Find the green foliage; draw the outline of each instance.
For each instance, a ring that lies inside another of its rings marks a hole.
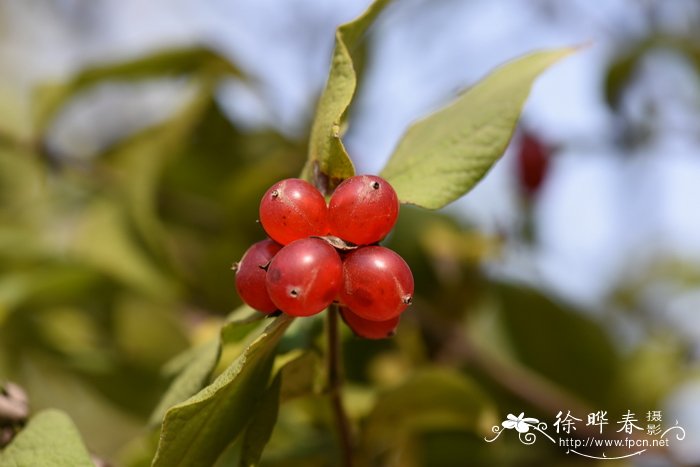
[[[452,104],[414,124],[402,138],[381,175],[393,185],[402,202],[432,209],[440,208],[464,195],[481,179],[504,152],[517,123],[520,113],[534,80],[551,65],[571,53],[571,49],[564,49],[530,54],[503,66],[466,91]]]
[[[336,42],[327,84],[321,96],[311,129],[308,160],[304,170],[304,176],[312,181],[324,191],[329,192],[341,181],[354,175],[354,167],[343,145],[341,138],[347,113],[357,86],[357,70],[354,62],[356,53],[366,31],[388,2],[388,0],[376,0],[365,13],[356,19],[339,27],[336,33]]]
[[[225,449],[244,429],[263,397],[265,387],[268,380],[275,354],[277,344],[292,319],[282,315],[266,328],[243,352],[234,363],[211,384],[189,399],[169,409],[163,422],[161,436],[157,452],[152,466],[186,466],[211,465]]]
[[[47,467],[94,467],[91,458],[81,439],[79,432],[66,414],[57,410],[47,410],[36,414],[6,449],[0,452],[0,465],[11,467],[27,467],[40,465]]]

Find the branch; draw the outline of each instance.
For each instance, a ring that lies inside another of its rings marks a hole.
[[[327,353],[328,391],[338,434],[343,467],[352,467],[353,463],[353,443],[351,429],[349,420],[343,405],[341,390],[343,381],[340,368],[341,364],[341,355],[340,340],[338,330],[338,306],[332,305],[327,311],[327,334],[328,340]]]

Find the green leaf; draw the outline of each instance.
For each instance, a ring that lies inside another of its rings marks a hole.
[[[45,410],[32,417],[27,425],[0,454],[0,465],[8,467],[31,467],[35,466],[50,467],[94,467],[90,456],[83,443],[76,427],[66,414],[57,410]]]
[[[199,71],[211,74],[229,74],[235,76],[241,76],[240,71],[226,59],[217,53],[209,49],[201,47],[194,47],[189,49],[165,50],[129,61],[101,65],[86,69],[75,76],[68,82],[58,85],[44,85],[36,90],[34,98],[34,120],[39,131],[43,131],[53,118],[62,105],[75,95],[93,86],[109,80],[135,80],[191,74]]]
[[[314,352],[304,352],[299,355],[297,351],[291,353],[298,355],[283,365],[265,394],[264,398],[246,431],[243,439],[240,467],[252,467],[258,465],[264,448],[270,439],[277,420],[280,405],[288,400],[314,393],[321,362]]]
[[[220,344],[217,340],[213,340],[194,349],[191,355],[191,359],[184,369],[175,378],[151,416],[150,423],[155,424],[161,423],[166,412],[170,407],[184,400],[204,387],[217,363],[220,353]]]
[[[336,41],[328,81],[320,99],[312,126],[309,144],[309,158],[303,173],[304,177],[315,181],[316,185],[327,192],[331,191],[339,182],[354,175],[354,167],[341,140],[345,118],[357,86],[358,71],[355,65],[356,52],[361,51],[360,45],[366,31],[388,3],[388,0],[377,0],[358,18],[339,27],[336,31]]]
[[[271,385],[265,392],[263,399],[259,405],[259,409],[255,414],[243,437],[240,467],[253,467],[258,465],[264,448],[271,436],[278,417],[279,409],[281,381],[282,381],[281,372],[277,376],[273,381]]]
[[[156,467],[197,466],[212,465],[229,444],[244,430],[264,394],[276,351],[277,345],[285,330],[292,321],[290,317],[283,315],[274,320],[243,352],[238,359],[219,376],[214,382],[186,401],[170,409],[166,414],[163,424],[158,449],[152,465]]]
[[[169,408],[185,400],[206,386],[219,361],[222,351],[222,341],[231,344],[242,340],[260,324],[263,315],[255,312],[251,317],[242,319],[235,319],[228,322],[221,328],[220,337],[194,348],[188,350],[178,355],[166,364],[166,372],[177,375],[151,416],[150,423],[155,424],[162,423],[164,415]],[[232,315],[236,316],[249,308],[245,306],[234,311]]]
[[[435,113],[413,124],[402,138],[381,175],[393,185],[401,201],[431,209],[438,209],[457,199],[466,193],[481,179],[504,152],[509,142],[530,89],[536,78],[551,65],[571,53],[572,49],[567,48],[530,54],[502,66],[464,93],[451,104]]]
[[[481,433],[497,422],[497,418],[493,404],[489,398],[474,382],[463,375],[446,369],[433,368],[419,372],[402,385],[381,395],[377,400],[375,407],[368,417],[363,432],[363,437],[368,453],[376,453],[397,445],[397,441],[417,432],[450,429],[461,429]]]

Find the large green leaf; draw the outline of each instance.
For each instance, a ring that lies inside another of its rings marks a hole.
[[[251,309],[244,306],[231,313],[230,321],[221,328],[219,337],[180,354],[166,364],[166,373],[177,375],[152,414],[150,422],[154,424],[161,424],[167,410],[171,407],[182,402],[206,386],[219,361],[222,351],[222,342],[229,344],[241,341],[254,330],[258,327],[264,315],[255,313],[247,318],[241,319],[234,318]]]
[[[464,195],[482,178],[503,153],[509,142],[530,89],[536,78],[551,65],[571,53],[573,49],[558,49],[530,54],[501,67],[468,90],[450,105],[411,126],[401,140],[388,163],[381,173],[395,188],[401,201],[432,209],[440,208]]]
[[[163,424],[157,453],[153,463],[153,467],[162,466],[172,467],[181,466],[211,466],[225,449],[245,428],[264,394],[266,389],[278,342],[293,318],[283,315],[276,319],[247,347],[236,361],[230,366],[210,385],[186,401],[170,409],[166,414]]]
[[[37,89],[34,98],[34,120],[37,128],[40,132],[48,125],[62,105],[75,95],[93,86],[109,80],[138,80],[142,79],[184,75],[196,72],[203,72],[211,74],[227,74],[240,76],[239,70],[226,59],[217,53],[209,49],[201,47],[195,47],[188,49],[163,50],[131,61],[100,65],[82,71],[66,83],[55,85],[45,85]]]
[[[35,415],[26,426],[4,450],[0,451],[0,465],[4,467],[32,467],[36,466],[49,467],[94,467],[91,459],[74,424],[66,414],[57,410],[45,410]]]
[[[317,186],[326,191],[330,191],[342,180],[354,175],[354,168],[341,139],[346,114],[356,89],[358,76],[355,64],[356,54],[366,31],[386,5],[389,0],[377,0],[358,18],[339,27],[336,32],[336,40],[329,77],[325,88],[321,96],[312,126],[309,144],[309,158],[304,171],[304,176],[315,181]]]

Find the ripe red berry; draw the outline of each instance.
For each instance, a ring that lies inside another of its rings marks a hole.
[[[312,185],[304,180],[291,178],[283,180],[270,187],[261,200],[259,211],[260,222],[268,235],[277,242],[285,245],[295,240],[312,236],[322,236],[328,234],[327,223],[327,208],[325,200],[321,193]]]
[[[357,336],[368,339],[383,339],[393,336],[398,325],[399,321],[399,317],[397,316],[386,321],[374,321],[365,319],[352,312],[348,307],[341,307],[340,312],[341,316],[346,324]]]
[[[409,267],[399,255],[391,250],[380,246],[368,246],[356,250],[349,254],[343,262],[343,285],[339,297],[342,304],[348,307],[356,314],[365,319],[376,321],[386,321],[398,316],[411,302],[414,289],[413,277]]]
[[[339,256],[335,249],[324,241],[316,238],[304,238],[293,242],[281,249],[271,262],[267,272],[266,283],[268,292],[273,302],[284,312],[293,316],[309,316],[320,312],[331,304],[338,294],[342,281],[342,264]]]
[[[550,156],[548,148],[536,137],[530,133],[525,132],[523,136],[520,145],[517,161],[517,168],[519,184],[524,194],[530,197],[536,195],[545,179],[548,172]]]
[[[265,281],[266,277],[266,272],[265,268],[282,246],[269,239],[267,239],[254,244],[246,251],[241,260],[236,267],[235,285],[239,295],[244,302],[252,308],[265,313],[270,313],[277,310],[277,306],[273,303],[268,294]]]
[[[338,186],[329,201],[328,218],[330,233],[346,241],[361,245],[376,243],[385,237],[393,227],[398,216],[399,208],[398,198],[395,191],[388,182],[377,176],[364,175],[349,178]]]

